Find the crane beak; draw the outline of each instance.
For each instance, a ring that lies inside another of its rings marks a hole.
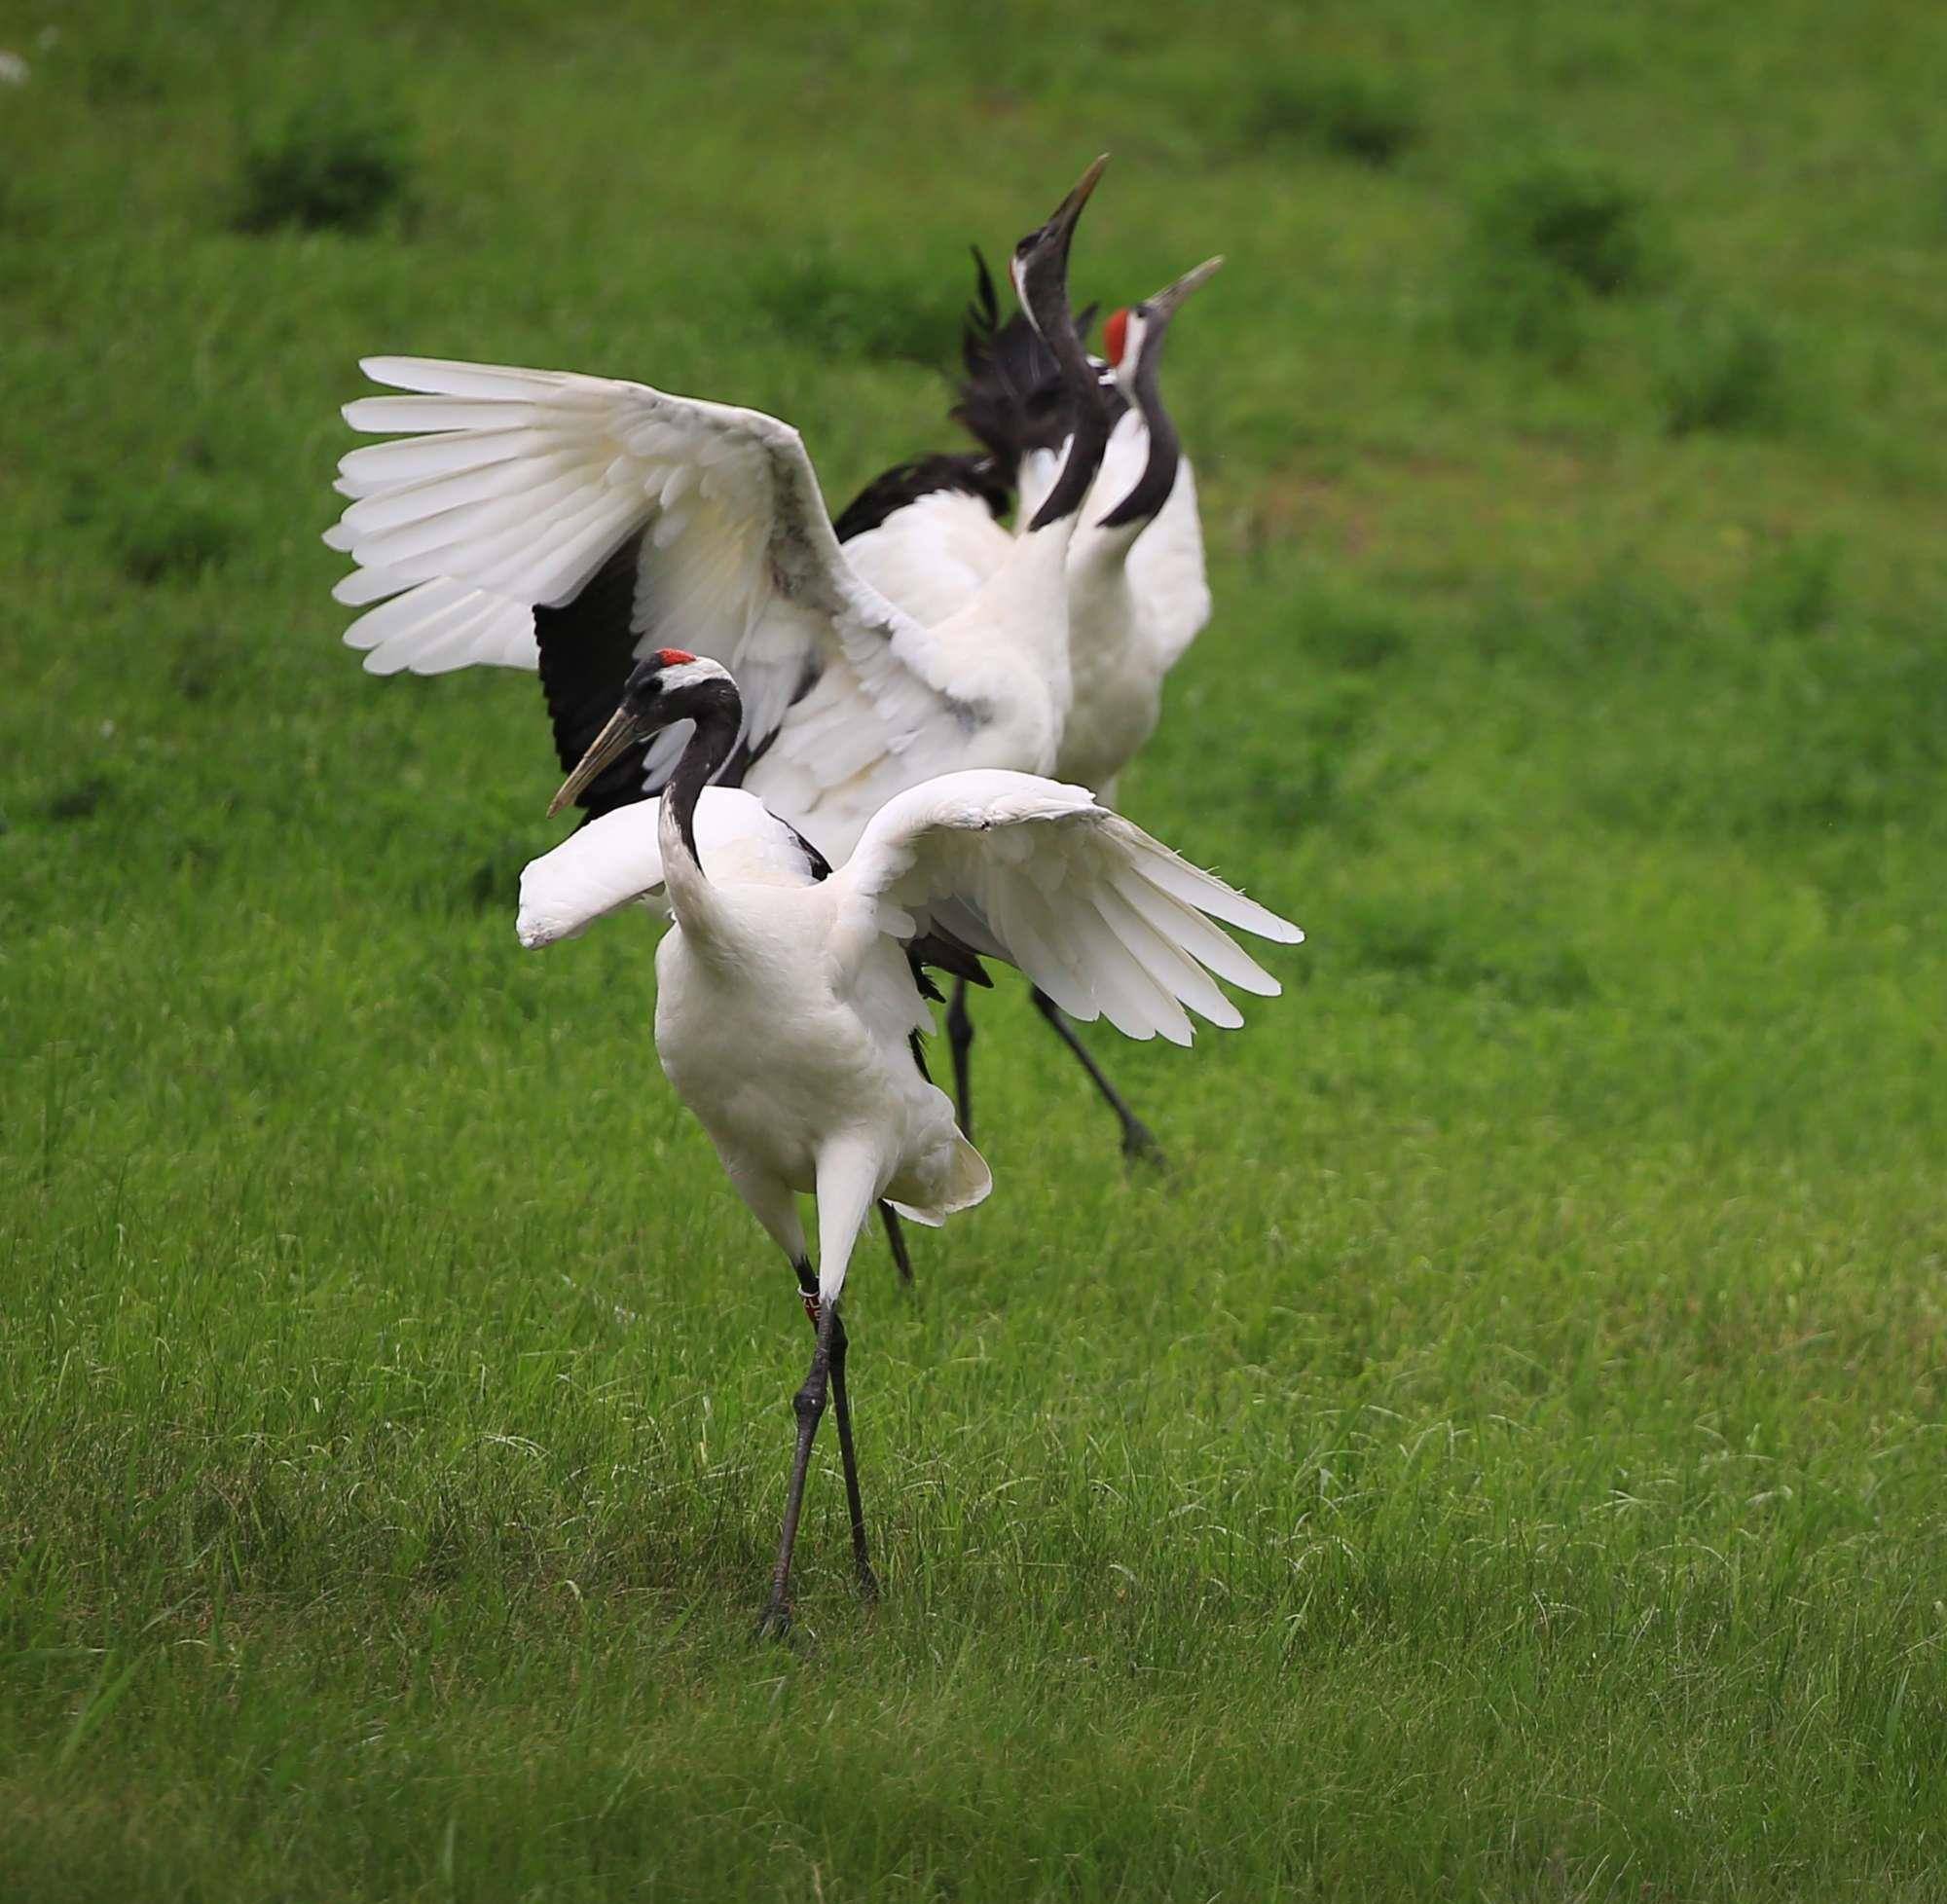
[[[1180,305],[1213,276],[1226,260],[1220,254],[1202,263],[1149,299],[1147,303],[1157,318],[1165,323],[1172,317]]]
[[[653,730],[647,721],[624,705],[608,720],[555,795],[547,810],[549,819],[576,799],[609,763]]]
[[[1046,229],[1048,235],[1059,238],[1064,252],[1082,213],[1109,162],[1110,155],[1105,153],[1095,159],[1048,220]]]
[[[1107,153],[1096,158],[1044,225],[1018,246],[1010,270],[1020,307],[1037,333],[1047,338],[1049,325],[1064,321],[1068,316],[1067,286],[1069,255],[1075,227],[1108,162]]]

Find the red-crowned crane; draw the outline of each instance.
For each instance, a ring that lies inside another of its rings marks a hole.
[[[1161,394],[1159,369],[1164,341],[1176,311],[1223,263],[1214,257],[1138,306],[1114,311],[1103,329],[1120,412],[1067,560],[1072,697],[1053,771],[1114,799],[1116,778],[1152,736],[1160,716],[1162,680],[1208,619],[1210,605],[1194,475]],[[973,495],[943,485],[850,546],[853,563],[882,592],[927,621],[947,616],[1010,556],[1010,537]],[[1072,421],[1068,383],[1053,374],[1053,362],[1012,324],[995,336],[982,360],[968,351],[972,381],[957,413],[981,439],[1004,478],[1018,472],[1021,512],[1030,517],[1049,491]],[[1079,1059],[1121,1124],[1124,1153],[1160,1158],[1156,1139],[1116,1089],[1052,1000],[1038,991],[1035,1005]],[[957,981],[947,1020],[963,1129],[972,1130],[971,1047],[974,1034],[963,980]]]
[[[1211,974],[1265,996],[1279,988],[1213,921],[1289,944],[1299,929],[1185,861],[1075,786],[997,769],[952,772],[900,791],[869,818],[838,866],[751,791],[710,785],[749,733],[749,717],[733,678],[717,662],[668,649],[636,667],[619,708],[555,799],[558,809],[632,746],[680,725],[690,736],[658,799],[608,811],[525,869],[517,930],[525,946],[544,946],[637,899],[662,906],[675,918],[656,950],[655,1046],[670,1083],[709,1135],[735,1189],[790,1263],[816,1339],[808,1374],[793,1399],[797,1436],[780,1545],[759,1630],[779,1632],[789,1621],[790,1569],[812,1443],[829,1392],[839,1437],[859,1587],[875,1595],[854,1448],[841,1300],[851,1250],[876,1201],[932,1225],[988,1195],[989,1168],[956,1124],[953,1104],[913,1066],[909,1042],[932,1024],[911,959],[922,938],[952,940],[1016,966],[1077,1017],[1104,1016],[1130,1037],[1191,1042],[1187,1006],[1219,1026],[1242,1020]],[[795,1198],[816,1196],[820,1254],[813,1273]]]

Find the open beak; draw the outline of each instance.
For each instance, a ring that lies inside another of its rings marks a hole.
[[[1166,323],[1185,300],[1203,285],[1223,266],[1224,258],[1220,255],[1205,261],[1146,301],[1157,320]]]
[[[547,810],[550,819],[576,798],[609,763],[654,730],[640,716],[624,705],[610,717],[553,798]]]

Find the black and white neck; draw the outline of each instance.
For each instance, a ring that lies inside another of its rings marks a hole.
[[[1149,448],[1144,470],[1134,487],[1098,523],[1103,530],[1128,529],[1137,534],[1161,512],[1175,486],[1181,462],[1180,438],[1161,397],[1159,372],[1163,347],[1171,320],[1184,300],[1216,273],[1223,261],[1221,257],[1206,261],[1141,305],[1113,313],[1104,328],[1119,388],[1144,421]]]
[[[1074,519],[1080,511],[1101,466],[1110,435],[1110,415],[1097,375],[1083,347],[1068,307],[1064,285],[1059,311],[1036,321],[1057,363],[1073,420],[1073,427],[1056,481],[1030,524],[1029,533]]]
[[[1045,225],[1019,241],[1011,262],[1011,275],[1022,310],[1055,360],[1073,421],[1067,452],[1055,483],[1029,527],[1029,534],[1064,524],[1071,528],[1099,468],[1108,442],[1109,417],[1098,382],[1078,333],[1068,293],[1068,261],[1075,226],[1107,163],[1106,156],[1093,163]]]
[[[1048,344],[1061,367],[1061,379],[1075,421],[1054,486],[1028,525],[1028,534],[1075,520],[1093,486],[1108,445],[1108,405],[1102,401],[1102,388],[1076,333],[1073,319],[1065,319]]]
[[[1136,326],[1144,321],[1139,310],[1128,314],[1129,337],[1121,363],[1118,365],[1118,383],[1130,404],[1142,417],[1147,438],[1147,455],[1143,472],[1129,492],[1099,521],[1103,530],[1130,529],[1137,533],[1159,514],[1175,486],[1181,459],[1180,438],[1162,399],[1158,373],[1165,326],[1157,324],[1139,333]],[[1133,362],[1133,371],[1124,377],[1123,366]]]
[[[666,873],[678,852],[687,859],[697,880],[704,878],[693,821],[702,790],[715,779],[737,747],[743,723],[743,703],[737,685],[727,671],[714,660],[666,649],[637,671],[625,692],[622,711],[634,714],[644,731],[660,729],[684,718],[694,722],[693,732],[662,790],[659,824]]]
[[[719,772],[739,744],[743,718],[742,698],[729,673],[716,661],[667,647],[653,652],[630,672],[619,705],[563,784],[549,809],[551,816],[581,795],[610,764],[672,724],[692,720],[695,729],[666,785],[661,801],[659,830],[666,860],[680,859],[694,881],[703,880],[694,828],[694,815],[703,787]]]

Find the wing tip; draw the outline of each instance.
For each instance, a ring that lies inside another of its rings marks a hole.
[[[366,354],[358,359],[358,367],[371,382],[392,388],[413,388],[412,384],[402,381],[398,373],[422,374],[438,360],[395,353]]]

